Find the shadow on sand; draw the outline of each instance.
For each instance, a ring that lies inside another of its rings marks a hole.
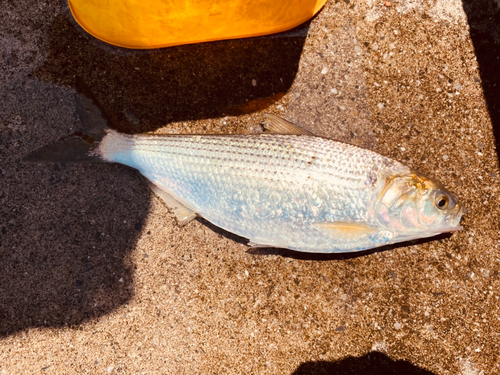
[[[497,0],[462,0],[463,5],[468,21],[470,29],[470,36],[474,46],[475,53],[477,60],[483,88],[488,110],[492,123],[496,144],[497,156],[500,160],[500,70],[500,6]]]
[[[360,374],[367,375],[433,375],[433,373],[424,369],[417,367],[406,361],[401,360],[395,361],[384,354],[379,352],[371,352],[361,357],[350,357],[342,359],[338,361],[324,361],[308,362],[301,364],[291,375],[356,375]]]
[[[75,76],[81,77],[88,85],[118,130],[131,133],[150,131],[172,122],[216,117],[260,110],[246,103],[261,99],[264,108],[288,91],[296,75],[305,37],[299,32],[297,36],[257,38],[206,43],[181,46],[155,50],[127,50],[109,46],[87,37],[66,17],[61,14],[49,29],[50,39],[47,62],[33,73],[34,77],[57,84],[74,86]]]
[[[0,192],[0,203],[5,207],[1,225],[0,286],[0,336],[6,336],[31,327],[53,327],[77,325],[87,320],[107,314],[128,301],[134,293],[134,265],[129,258],[148,213],[150,202],[148,190],[135,171],[116,165],[20,164],[10,185],[5,184]],[[48,29],[47,59],[43,65],[30,74],[31,80],[73,87],[78,76],[90,87],[102,108],[118,130],[134,133],[152,130],[174,121],[208,118],[263,109],[246,105],[252,101],[266,107],[289,89],[295,77],[305,38],[305,32],[287,36],[226,41],[176,47],[151,51],[132,51],[106,47],[82,34],[65,15],[59,15]],[[38,85],[42,89],[25,94],[34,102],[39,95],[50,97],[50,87]],[[54,124],[41,122],[38,129],[29,129],[35,135]],[[42,103],[49,99],[37,98]]]

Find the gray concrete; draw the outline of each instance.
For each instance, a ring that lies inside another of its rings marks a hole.
[[[499,30],[495,23],[500,14],[492,1],[449,0],[384,2],[371,0],[329,1],[304,34],[219,42],[139,52],[110,47],[83,33],[70,19],[65,5],[56,0],[35,4],[25,1],[3,2],[0,9],[0,333],[0,373],[256,373],[260,374],[369,373],[450,374],[500,374],[499,341],[500,329],[499,172],[494,133],[499,134]],[[80,128],[75,103],[79,79],[87,84],[117,129],[128,132],[189,133],[247,133],[260,124],[263,111],[282,115],[316,133],[364,146],[396,159],[446,184],[470,210],[463,220],[464,230],[449,236],[351,256],[317,256],[281,250],[250,251],[243,241],[200,220],[180,228],[171,212],[153,196],[135,172],[118,165],[76,165],[24,164],[21,159],[28,153]]]

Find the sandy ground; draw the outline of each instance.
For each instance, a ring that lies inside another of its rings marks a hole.
[[[64,2],[0,1],[0,374],[124,373],[139,374],[180,373],[331,374],[500,374],[500,298],[499,170],[494,138],[499,136],[499,11],[495,1],[421,0],[380,1],[370,0],[330,0],[306,31],[292,35],[220,42],[138,52],[109,47],[87,35],[71,21]],[[25,164],[21,159],[30,152],[80,128],[75,103],[78,79],[87,83],[117,129],[128,132],[246,133],[261,122],[263,111],[282,115],[316,133],[367,147],[398,160],[446,184],[468,208],[462,231],[433,240],[354,255],[317,256],[279,250],[250,251],[244,241],[199,220],[180,228],[171,212],[150,192],[135,171],[116,165]]]

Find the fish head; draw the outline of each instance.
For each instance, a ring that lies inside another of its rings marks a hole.
[[[459,223],[466,208],[458,202],[457,198],[442,185],[416,172],[410,171],[402,175],[392,176],[385,179],[385,185],[378,197],[375,207],[375,214],[380,224],[392,232],[393,236],[392,242],[397,242],[432,236],[442,233],[456,231],[462,229]]]

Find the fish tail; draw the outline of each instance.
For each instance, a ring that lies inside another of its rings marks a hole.
[[[24,158],[24,162],[47,163],[87,163],[106,162],[97,151],[99,144],[109,132],[108,127],[109,122],[99,107],[96,99],[81,78],[77,77],[76,82],[77,94],[75,95],[76,107],[76,111],[82,126],[80,130],[34,151]]]
[[[106,162],[94,151],[98,143],[95,139],[89,137],[82,133],[78,132],[70,135],[36,150],[28,155],[23,159],[25,162],[38,163],[91,163]]]

